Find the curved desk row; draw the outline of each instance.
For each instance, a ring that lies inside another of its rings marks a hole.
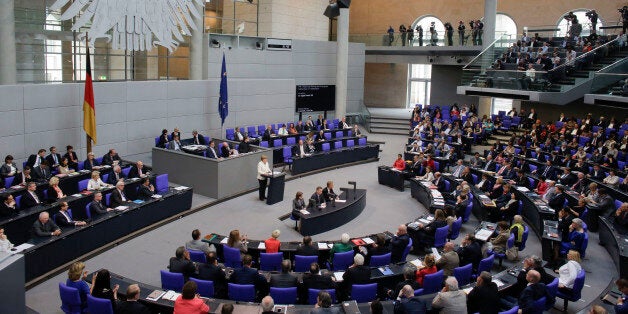
[[[67,196],[52,203],[39,205],[19,211],[17,214],[6,217],[0,221],[0,225],[4,226],[6,235],[13,243],[18,244],[26,242],[30,237],[30,230],[34,222],[38,219],[38,215],[44,211],[48,211],[50,218],[59,211],[61,202],[68,202],[69,207],[72,211],[73,220],[83,220],[87,219],[85,208],[93,199],[92,192],[77,194],[70,194],[66,193]],[[130,199],[135,199],[137,195],[137,189],[141,181],[137,178],[125,180],[125,187],[124,191],[126,196]],[[112,192],[114,187],[101,190],[103,196]],[[154,179],[153,175],[150,179]],[[103,197],[103,201],[107,198]]]
[[[345,137],[337,138],[321,141],[316,141],[313,143],[314,147],[314,153],[318,153],[323,151],[323,144],[328,144],[331,150],[333,150],[335,146],[334,142],[340,142],[342,147],[347,147],[349,142],[354,147],[359,145],[359,141],[362,137],[366,143],[366,136],[361,137]],[[292,148],[298,144],[298,140],[296,144],[283,144],[279,146],[273,146],[271,142],[269,148],[273,150],[273,156],[274,164],[283,164],[284,158],[283,151],[285,147],[289,147],[291,156],[293,156]]]
[[[427,209],[431,212],[435,211],[437,209],[444,209],[444,202],[442,198],[442,194],[437,190],[435,186],[428,182],[419,180],[415,178],[409,179],[410,183],[411,192],[411,196],[416,199]]]
[[[300,233],[303,235],[313,235],[322,233],[344,225],[361,214],[366,204],[366,190],[362,189],[340,189],[344,191],[339,194],[339,200],[333,203],[328,202],[325,208],[316,207],[316,208],[307,208],[308,214],[302,214],[299,220],[300,226]]]
[[[187,188],[182,190],[171,189],[159,199],[153,199],[142,204],[130,203],[129,208],[123,211],[112,211],[99,217],[90,223],[82,227],[64,228],[60,236],[53,237],[32,239],[28,243],[34,245],[23,252],[26,266],[25,278],[27,282],[31,281],[42,275],[79,257],[118,240],[123,237],[143,228],[192,208],[192,188]]]
[[[600,217],[599,222],[599,243],[605,247],[611,257],[617,268],[620,278],[628,278],[628,230],[617,225],[612,221],[605,217]]]
[[[357,146],[333,150],[326,152],[318,152],[306,157],[295,157],[292,161],[291,174],[296,175],[329,167],[338,166],[344,164],[378,158],[379,150],[379,145],[368,145],[364,146]]]

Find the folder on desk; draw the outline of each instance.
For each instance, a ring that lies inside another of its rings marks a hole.
[[[122,211],[123,211],[129,208],[128,206],[119,206],[115,208],[115,210]]]
[[[336,282],[342,282],[343,280],[343,276],[345,272],[343,271],[338,271],[333,273],[336,280]]]
[[[322,242],[318,242],[318,249],[321,250],[321,249],[323,250],[328,249],[327,243]]]
[[[387,266],[383,267],[380,267],[378,268],[380,272],[384,275],[393,275],[393,271]]]
[[[212,234],[214,233],[210,234],[209,234],[205,236],[205,240],[209,241],[210,242],[214,240],[217,236],[217,234]]]
[[[354,245],[361,246],[366,244],[363,240],[358,238],[359,239],[354,239],[350,241],[352,241]]]
[[[146,298],[148,300],[152,301],[156,301],[163,296],[166,292],[161,290],[155,290],[149,294]]]
[[[168,290],[162,297],[163,299],[172,301],[176,301],[176,300],[181,294],[171,290]]]

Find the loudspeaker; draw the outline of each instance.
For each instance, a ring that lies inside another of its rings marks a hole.
[[[349,8],[350,4],[351,4],[351,0],[337,0],[337,5],[338,3],[339,8]]]
[[[340,12],[338,4],[334,4],[336,3],[332,4],[329,4],[324,13],[325,16],[331,19],[340,15]]]

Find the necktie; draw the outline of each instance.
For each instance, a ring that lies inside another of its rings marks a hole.
[[[74,222],[72,220],[67,213],[68,212],[62,211],[60,211],[64,216],[69,223],[70,223]]]
[[[122,200],[125,201],[127,200],[123,191],[121,190],[119,190],[121,197]]]
[[[59,164],[58,163],[57,155],[55,154],[53,154],[53,159],[55,164]]]
[[[546,167],[543,173],[544,176],[547,176],[548,170],[549,172],[550,167],[548,167],[550,166]]]
[[[484,170],[488,170],[489,168],[490,163],[491,165],[491,161],[487,162],[487,164],[485,166]]]
[[[40,203],[40,202],[35,192],[30,192],[32,196],[36,202],[36,203]]]
[[[454,172],[454,176],[456,177],[460,177],[461,167],[457,167],[456,171]]]
[[[142,170],[141,167],[138,167],[138,174],[141,178],[142,174]]]

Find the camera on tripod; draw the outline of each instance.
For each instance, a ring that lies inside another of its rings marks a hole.
[[[622,8],[618,9],[618,12],[622,13],[620,14],[625,14],[628,10],[628,6],[623,6]]]

